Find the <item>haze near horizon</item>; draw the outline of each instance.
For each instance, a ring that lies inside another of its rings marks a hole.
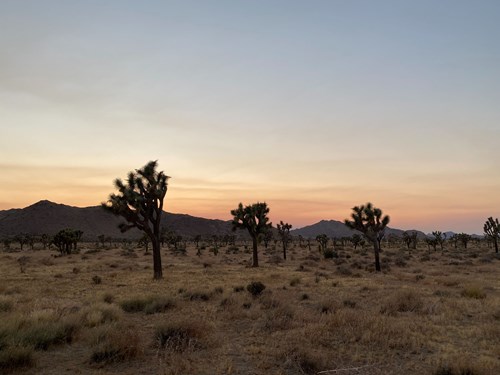
[[[371,201],[391,217],[390,226],[404,229],[449,230],[480,233],[487,216],[500,217],[500,174],[498,170],[500,79],[500,3],[493,1],[378,1],[274,1],[260,2],[230,1],[106,1],[31,1],[0,2],[0,129],[0,210],[25,206],[43,199],[76,206],[98,205],[114,190],[112,181],[152,160],[159,160],[160,169],[172,177],[165,204],[166,211],[227,220],[239,202],[267,201],[273,223],[283,220],[300,227],[325,219],[341,220],[349,216],[351,207]]]

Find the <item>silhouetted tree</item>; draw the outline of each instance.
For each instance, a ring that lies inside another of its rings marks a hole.
[[[411,248],[416,249],[418,241],[417,232],[415,231],[405,231],[403,234],[403,241],[407,246],[408,250]]]
[[[258,243],[262,235],[269,231],[271,227],[268,216],[269,210],[266,203],[259,203],[261,202],[243,207],[242,203],[239,203],[238,208],[230,211],[233,218],[232,224],[233,230],[239,229],[246,229],[252,238],[253,248],[253,256],[252,267],[258,267]]]
[[[498,245],[498,241],[500,238],[500,224],[498,218],[494,219],[490,216],[485,223],[484,226],[484,232],[487,237],[492,241],[495,247],[495,252],[497,253],[499,252]]]
[[[197,251],[198,249],[199,251],[199,242],[201,241],[202,237],[200,234],[194,236],[193,241],[195,243]]]
[[[467,248],[468,243],[472,238],[472,236],[468,234],[464,233],[459,233],[457,236],[458,241],[460,241],[464,247],[466,250]]]
[[[434,238],[436,245],[440,245],[441,250],[443,250],[444,246],[444,243],[446,239],[446,234],[441,232],[442,231],[433,231],[432,234],[434,237]],[[436,246],[434,246],[434,250],[436,250]]]
[[[322,254],[324,254],[325,250],[326,250],[329,239],[327,235],[325,234],[321,234],[316,236],[316,240],[319,244],[319,252]]]
[[[154,280],[163,278],[162,272],[160,239],[161,229],[161,220],[163,209],[163,203],[168,187],[168,182],[169,176],[165,175],[163,171],[157,172],[157,161],[151,161],[143,167],[133,172],[129,172],[127,180],[125,183],[120,179],[115,179],[115,186],[119,190],[119,194],[111,194],[108,201],[101,204],[104,209],[116,215],[124,218],[128,222],[120,224],[121,231],[124,232],[132,228],[137,228],[145,233],[150,239],[152,243],[153,253]]]
[[[288,223],[285,223],[281,220],[279,224],[277,224],[277,229],[282,243],[283,249],[283,256],[286,261],[286,257],[288,245],[291,239],[290,232],[291,227],[292,229],[292,225]]]
[[[19,234],[15,236],[14,237],[13,241],[19,243],[21,251],[22,250],[23,250],[24,245],[27,244],[28,240],[27,235],[23,234]]]
[[[139,239],[137,243],[137,246],[142,247],[144,247],[145,251],[146,255],[147,254],[149,253],[149,249],[150,237],[146,234],[144,233]]]
[[[351,215],[352,220],[345,219],[345,225],[350,228],[359,231],[373,244],[375,259],[375,267],[376,271],[381,271],[380,262],[380,253],[379,238],[381,234],[387,226],[390,220],[389,216],[386,215],[382,218],[382,210],[374,207],[371,203],[367,203],[366,205],[356,206],[352,208],[353,212]]]
[[[51,240],[50,236],[46,234],[42,234],[40,238],[40,243],[41,241],[44,250],[48,247],[51,241]]]
[[[274,235],[272,231],[270,229],[269,231],[265,231],[267,232],[263,235],[263,240],[265,248],[267,249],[270,242],[274,239]]]
[[[83,234],[83,232],[79,230],[75,230],[68,228],[65,229],[61,230],[53,237],[52,242],[57,248],[61,254],[61,255],[66,254],[71,254],[72,250],[77,250],[77,244],[80,240]]]
[[[358,245],[360,245],[363,240],[361,236],[358,234],[353,234],[351,237],[351,241],[353,245],[355,250],[356,250]]]

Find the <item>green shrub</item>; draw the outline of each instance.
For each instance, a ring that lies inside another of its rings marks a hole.
[[[174,307],[175,303],[169,298],[162,296],[151,296],[146,298],[136,297],[132,298],[128,300],[125,300],[120,303],[121,308],[126,312],[132,313],[143,312],[147,314],[151,314],[164,312]]]
[[[148,302],[145,298],[139,297],[133,297],[133,298],[120,302],[120,306],[125,312],[132,313],[140,312],[144,311],[145,308],[148,303]]]
[[[75,334],[77,329],[77,325],[71,322],[60,321],[62,322],[41,321],[32,324],[19,332],[22,344],[33,346],[36,350],[47,350],[50,346],[65,343],[71,343]]]
[[[266,287],[262,282],[256,281],[258,282],[251,282],[251,283],[247,285],[247,290],[252,296],[256,297],[262,294],[262,293],[266,288]]]

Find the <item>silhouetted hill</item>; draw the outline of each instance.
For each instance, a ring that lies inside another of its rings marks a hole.
[[[298,229],[292,230],[291,233],[295,236],[301,235],[306,238],[314,238],[318,235],[325,234],[330,237],[349,237],[356,233],[360,233],[349,228],[342,222],[334,220],[321,220],[320,222]],[[402,237],[404,230],[396,229],[387,227],[386,231],[386,235],[394,235],[400,237]],[[425,238],[425,234],[420,231],[416,231],[419,238]],[[411,230],[412,232],[415,230]]]
[[[65,228],[70,228],[82,230],[84,240],[95,240],[99,234],[103,234],[116,238],[136,238],[140,236],[140,232],[134,229],[122,234],[117,226],[124,220],[105,211],[99,206],[80,208],[43,200],[25,208],[0,211],[0,236],[13,236],[20,233],[39,235],[44,233],[52,235]],[[170,230],[174,230],[180,235],[189,237],[199,234],[204,235],[231,233],[231,225],[229,221],[216,220],[194,217],[189,215],[169,213],[165,212],[163,223]]]

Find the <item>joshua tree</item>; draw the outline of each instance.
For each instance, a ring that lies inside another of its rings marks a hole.
[[[457,239],[461,242],[464,247],[464,249],[467,249],[468,242],[472,239],[472,236],[468,234],[464,233],[460,233],[457,235]]]
[[[355,250],[356,250],[357,246],[360,245],[363,240],[361,236],[358,234],[353,234],[350,240],[352,240],[351,241],[353,245]]]
[[[149,253],[149,247],[150,239],[148,235],[144,233],[139,239],[137,243],[137,246],[142,247],[144,247],[146,255],[147,254]]]
[[[362,232],[367,239],[373,244],[375,259],[375,267],[376,271],[381,271],[380,262],[380,249],[379,238],[387,226],[390,220],[389,216],[386,215],[382,218],[382,210],[374,207],[370,202],[365,205],[357,206],[353,207],[353,212],[351,216],[352,220],[345,219],[345,225],[350,228]]]
[[[500,224],[498,218],[494,219],[490,216],[485,223],[484,226],[484,232],[487,237],[492,241],[495,247],[495,252],[497,253],[499,252],[498,245],[498,241],[500,237]]]
[[[14,241],[19,243],[20,245],[20,249],[23,250],[24,245],[27,244],[28,240],[28,239],[27,235],[23,234],[19,234],[14,237]]]
[[[403,234],[403,241],[407,246],[408,250],[410,250],[410,247],[414,249],[416,249],[417,243],[418,241],[417,236],[417,232],[415,231],[411,232],[409,231],[405,231]]]
[[[441,249],[442,250],[443,250],[443,246],[446,239],[446,234],[441,232],[442,231],[433,231],[432,234],[434,237],[435,242],[440,245]],[[434,245],[434,250],[436,250],[435,246]]]
[[[324,253],[327,247],[327,246],[329,239],[327,235],[325,234],[321,234],[316,236],[316,240],[319,244],[319,251],[320,253]]]
[[[42,244],[44,251],[50,244],[51,240],[50,236],[46,234],[42,234],[40,238],[40,240]]]
[[[243,207],[242,203],[239,203],[238,208],[230,211],[233,218],[232,224],[233,230],[246,228],[252,239],[253,245],[253,258],[252,267],[258,267],[258,244],[260,237],[270,230],[271,226],[268,216],[269,210],[266,203],[257,203]]]
[[[83,232],[79,230],[75,230],[67,228],[67,229],[60,230],[57,234],[53,237],[52,242],[58,249],[61,255],[66,254],[71,254],[72,250],[76,250],[78,241],[82,238]]]
[[[269,244],[274,238],[273,232],[269,230],[264,234],[262,239],[264,243],[265,248],[267,249]]]
[[[105,210],[123,218],[128,222],[120,224],[120,230],[124,232],[135,227],[144,232],[150,239],[152,243],[153,253],[154,280],[163,278],[162,271],[160,246],[161,220],[163,209],[163,202],[167,191],[169,176],[165,175],[163,171],[156,171],[157,161],[151,161],[142,168],[129,173],[125,183],[120,179],[115,179],[115,185],[119,192],[118,194],[111,194],[107,202],[101,204]]]
[[[285,223],[281,220],[279,224],[277,224],[277,229],[281,239],[283,247],[283,255],[285,260],[286,260],[286,256],[288,245],[291,239],[290,232],[291,227],[292,229],[292,224]]]

